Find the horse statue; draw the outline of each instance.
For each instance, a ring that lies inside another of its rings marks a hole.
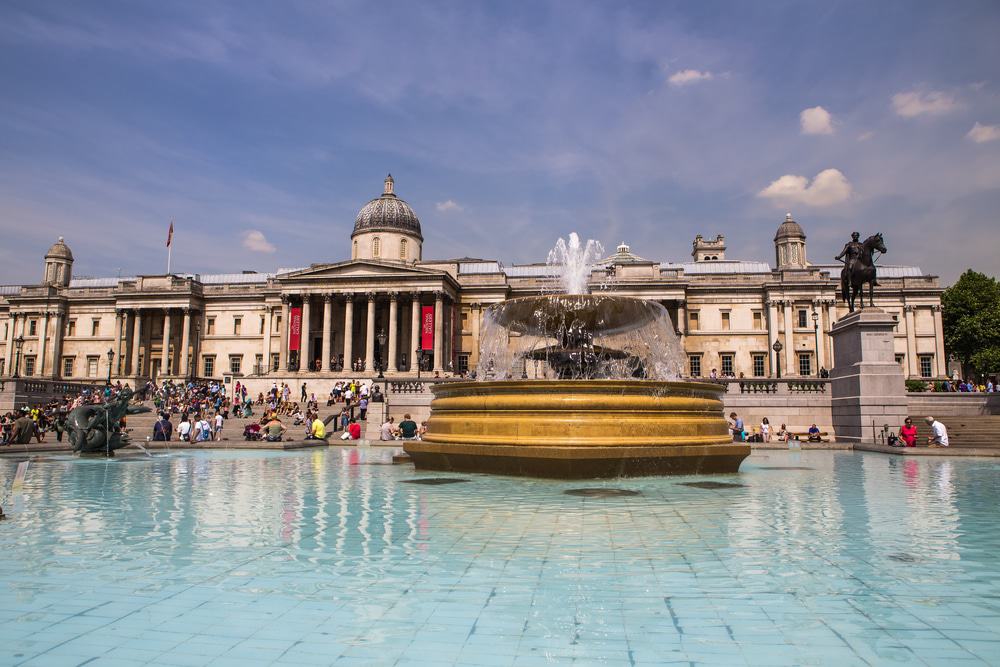
[[[861,294],[859,308],[864,309],[864,300],[863,287],[867,283],[869,287],[869,306],[874,308],[874,288],[877,284],[874,252],[887,253],[882,234],[877,233],[869,237],[863,242],[858,242],[859,234],[855,231],[852,235],[852,241],[846,244],[843,251],[835,259],[844,260],[845,265],[841,272],[841,292],[843,300],[847,302],[850,312],[854,312],[856,298]]]
[[[131,389],[126,388],[119,393],[117,400],[111,401],[102,404],[84,405],[74,409],[67,415],[66,426],[73,451],[85,454],[104,453],[110,455],[113,451],[129,444],[127,434],[123,433],[120,424],[122,417],[128,414],[137,414],[151,411],[149,407],[129,405],[133,394]]]

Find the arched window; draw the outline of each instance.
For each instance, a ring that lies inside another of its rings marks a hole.
[[[358,249],[358,243],[356,239],[353,243],[353,248],[352,259],[357,259]]]
[[[798,244],[791,244],[791,263],[798,263],[799,260],[798,255]]]
[[[376,258],[380,256],[380,237],[375,237],[372,242],[372,256]]]
[[[401,239],[400,244],[399,256],[401,260],[407,260],[407,239]]]

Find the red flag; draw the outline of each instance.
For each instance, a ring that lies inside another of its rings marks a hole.
[[[174,231],[172,219],[170,225],[168,232],[168,235],[166,245],[168,247],[170,247],[172,242],[173,231]]]

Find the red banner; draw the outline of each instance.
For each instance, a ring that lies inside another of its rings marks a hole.
[[[434,344],[434,306],[422,306],[421,329],[421,349],[427,351],[433,350]]]
[[[292,307],[290,310],[289,333],[289,351],[298,351],[300,347],[302,316],[302,311],[301,307]]]

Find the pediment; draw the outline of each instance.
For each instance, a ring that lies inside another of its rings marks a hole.
[[[327,264],[316,264],[306,268],[276,276],[277,281],[287,281],[367,277],[378,278],[406,278],[436,276],[447,275],[442,271],[390,262],[381,262],[370,260],[353,260],[343,262]]]

